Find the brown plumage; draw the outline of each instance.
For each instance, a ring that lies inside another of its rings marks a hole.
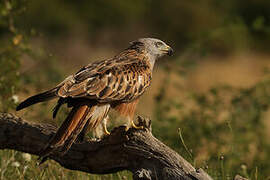
[[[133,100],[132,102],[126,103],[120,103],[113,107],[117,112],[119,112],[120,115],[127,117],[129,116],[132,120],[136,109],[137,104],[139,99],[135,99],[137,100]]]
[[[107,114],[111,108],[119,112],[120,115],[127,117],[129,126],[136,127],[132,121],[139,98],[150,85],[152,77],[152,70],[156,59],[166,54],[172,54],[172,49],[163,42],[157,39],[149,38],[143,38],[133,42],[129,48],[110,59],[92,63],[84,67],[74,74],[68,77],[61,83],[54,88],[45,92],[31,97],[27,99],[18,106],[17,111],[36,103],[52,99],[58,97],[58,102],[54,110],[53,117],[55,117],[61,105],[67,103],[69,107],[73,108],[55,135],[41,153],[41,157],[47,157],[51,152],[63,154],[69,149],[77,137],[82,138],[91,129],[95,130],[101,125],[105,134],[108,134],[106,127]]]

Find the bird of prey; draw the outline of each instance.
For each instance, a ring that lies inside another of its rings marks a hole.
[[[160,40],[153,38],[141,38],[130,43],[130,46],[126,49],[112,58],[97,62],[91,63],[82,68],[76,73],[67,77],[66,79],[55,87],[45,92],[30,97],[17,106],[17,111],[37,103],[57,98],[59,98],[57,104],[54,109],[53,116],[54,118],[62,104],[66,104],[72,109],[69,114],[56,133],[41,152],[41,157],[46,157],[57,150],[58,155],[63,155],[69,149],[76,139],[81,139],[90,130],[94,131],[100,126],[103,130],[104,134],[109,134],[106,127],[106,123],[108,119],[108,113],[110,109],[114,109],[126,118],[128,123],[127,127],[141,128],[135,125],[133,121],[134,112],[140,96],[144,93],[151,83],[152,75],[152,71],[156,60],[165,55],[172,55],[173,49]]]

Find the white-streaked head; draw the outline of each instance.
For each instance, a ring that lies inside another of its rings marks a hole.
[[[136,48],[144,49],[147,54],[156,58],[163,57],[161,56],[167,55],[171,56],[173,52],[173,49],[165,43],[162,41],[158,39],[154,38],[141,38],[135,41],[131,42],[131,46],[138,47]]]

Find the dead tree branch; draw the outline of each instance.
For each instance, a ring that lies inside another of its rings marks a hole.
[[[195,168],[179,155],[154,137],[151,132],[150,122],[139,118],[140,125],[144,125],[145,129],[141,130],[130,129],[127,133],[124,127],[119,127],[114,129],[111,135],[99,141],[92,141],[88,140],[78,144],[74,144],[68,152],[62,158],[51,154],[50,158],[56,161],[62,166],[69,169],[82,171],[97,174],[101,174],[112,173],[123,170],[128,170],[132,172],[135,180],[141,179],[162,180],[178,179],[189,180],[207,180],[212,179],[201,169],[196,170]],[[39,155],[40,150],[42,149],[55,132],[57,129],[47,124],[35,124],[29,123],[14,115],[5,113],[0,113],[0,149],[12,149],[36,155]]]

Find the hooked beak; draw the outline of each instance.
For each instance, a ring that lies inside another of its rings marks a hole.
[[[172,48],[170,46],[166,46],[163,51],[165,51],[167,55],[172,56],[173,52],[174,52]]]

